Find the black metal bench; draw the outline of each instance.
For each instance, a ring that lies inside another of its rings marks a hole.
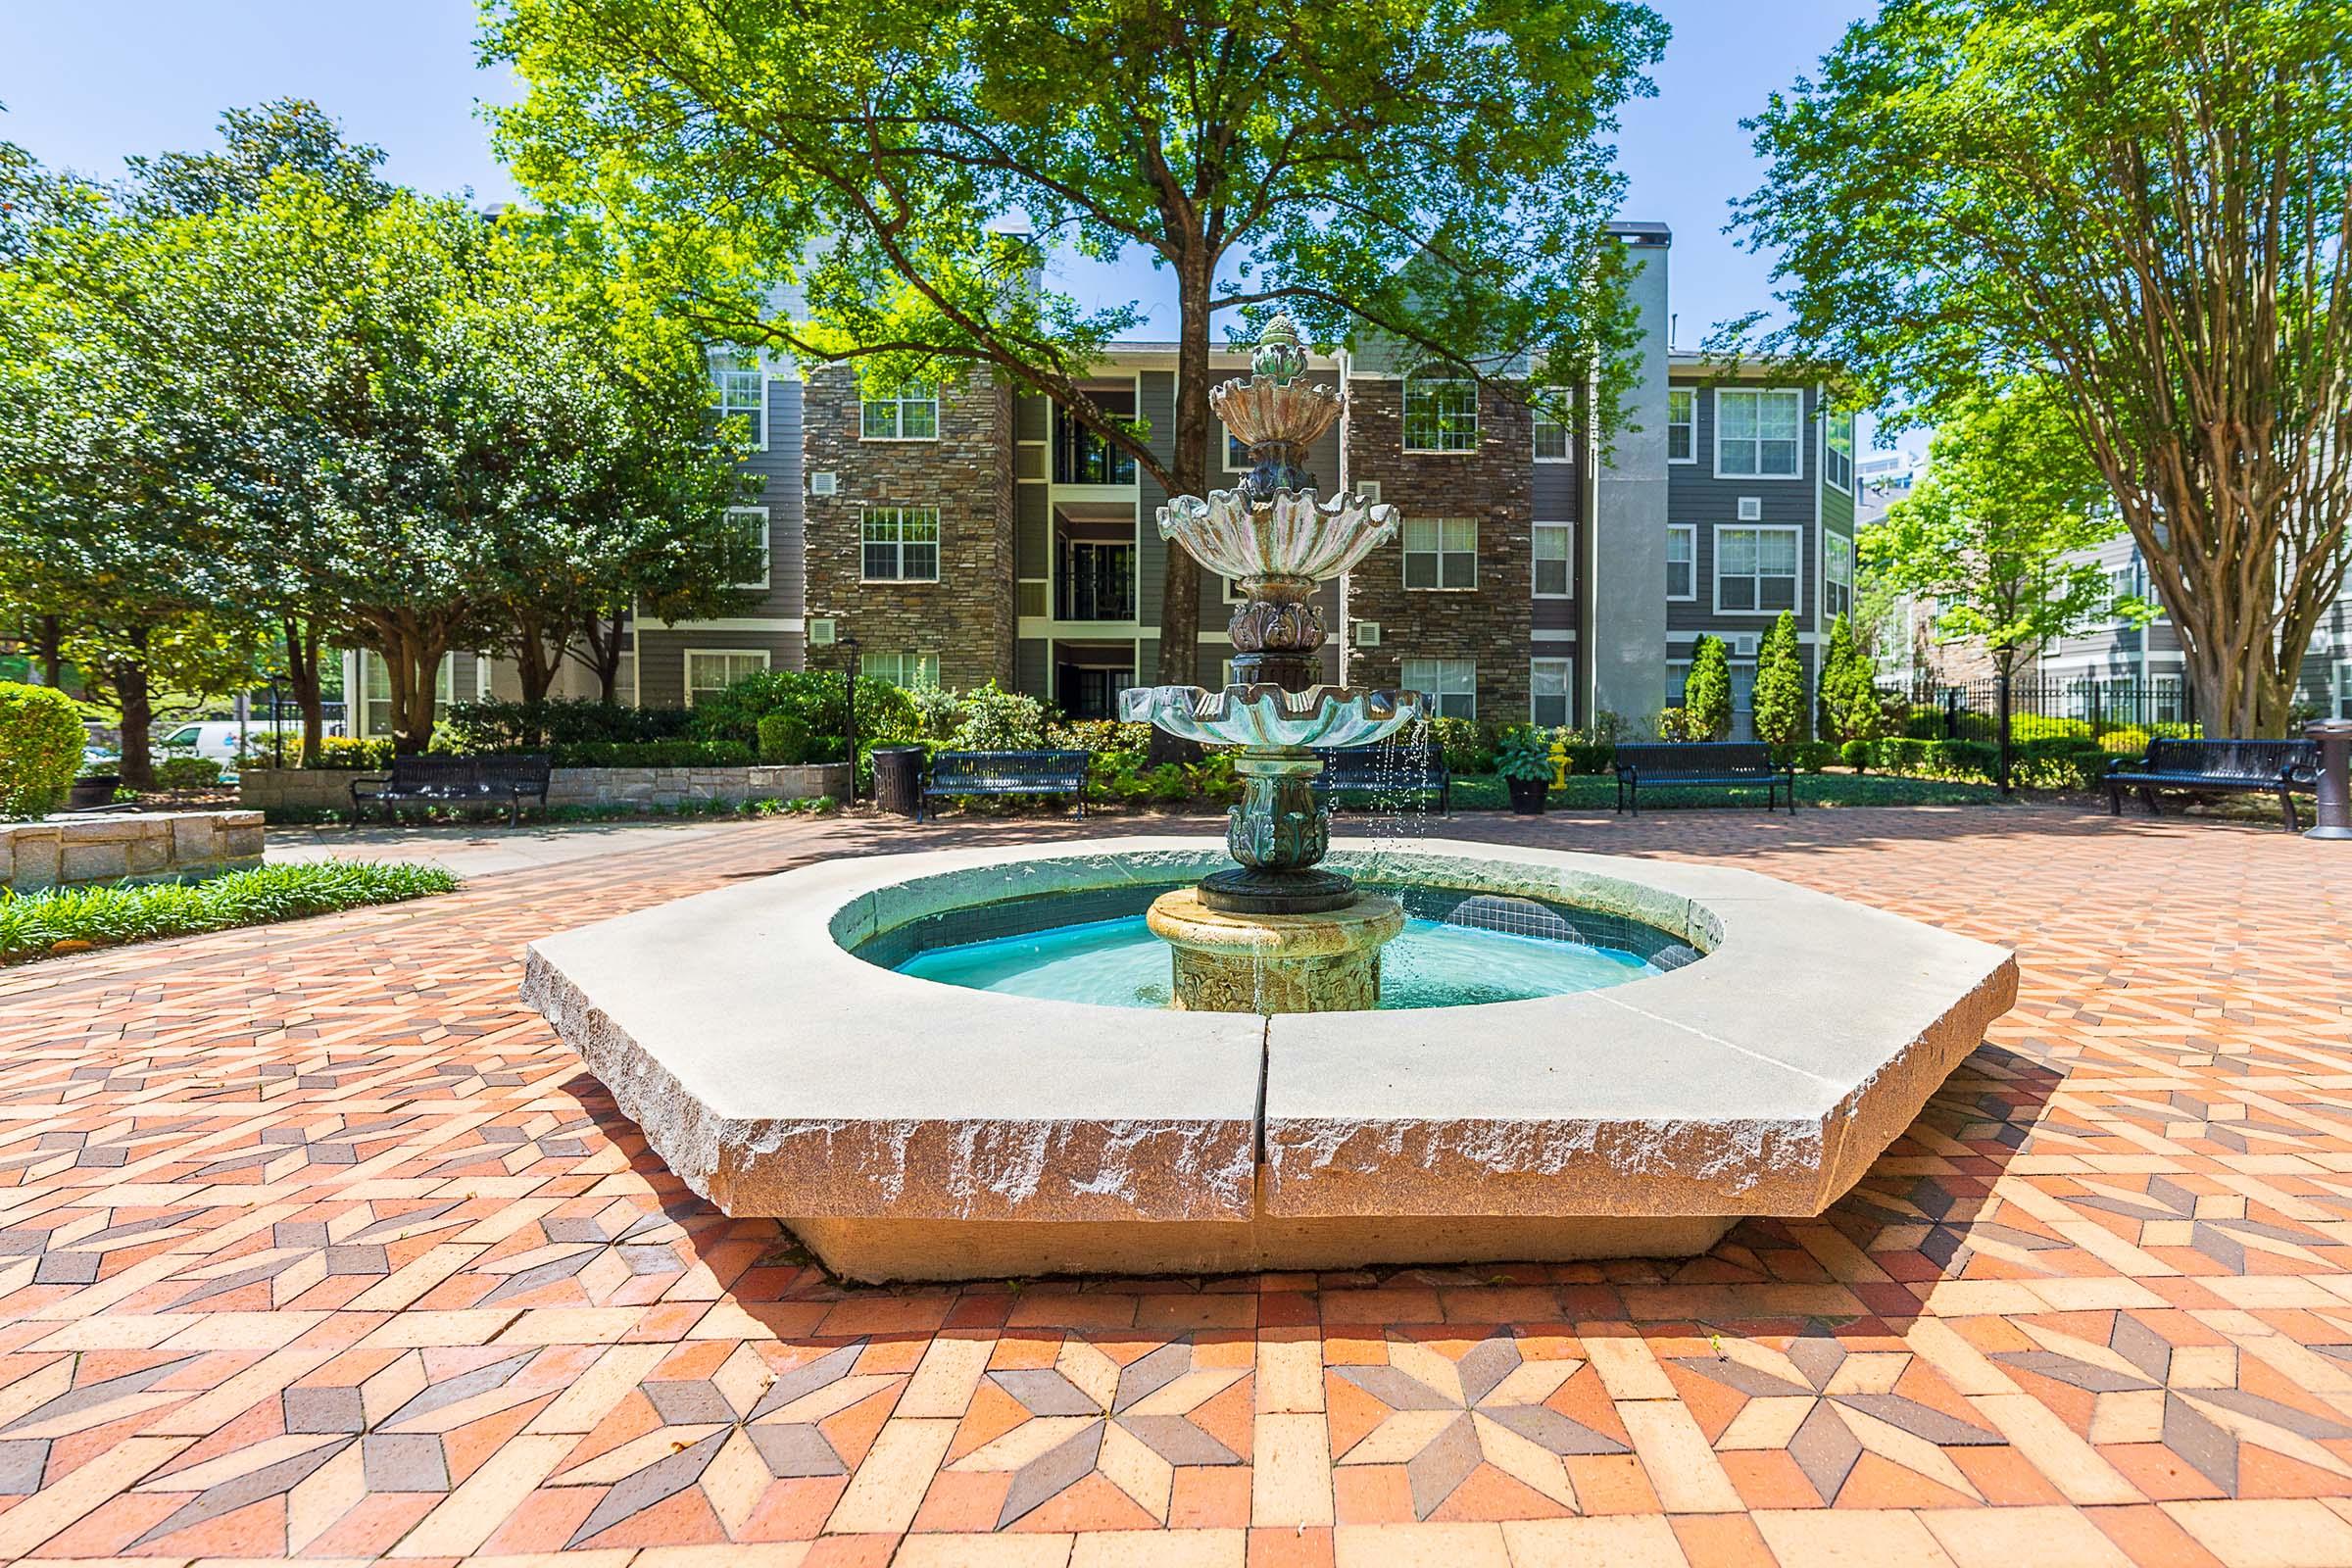
[[[2142,758],[2119,758],[2110,761],[2105,777],[2112,814],[2120,815],[2124,789],[2136,787],[2150,814],[2158,814],[2157,789],[2276,793],[2281,806],[2285,827],[2291,832],[2300,828],[2292,792],[2316,788],[2318,758],[2316,743],[2302,739],[2190,739],[2155,738]]]
[[[1078,815],[1084,815],[1084,796],[1091,753],[1083,750],[941,753],[931,760],[917,802],[916,821],[922,820],[922,802],[932,797],[1068,794],[1075,800]]]
[[[1789,814],[1793,814],[1794,764],[1774,762],[1768,747],[1757,743],[1726,742],[1617,744],[1614,755],[1619,813],[1629,807],[1639,815],[1639,794],[1642,787],[1765,787],[1769,814],[1777,798],[1785,795]]]
[[[512,824],[518,824],[521,805],[525,798],[535,798],[545,812],[552,768],[548,756],[453,757],[429,756],[395,757],[390,775],[368,790],[367,779],[354,779],[349,788],[356,809],[381,804],[387,821],[393,819],[397,805],[408,802],[460,805],[505,803]]]
[[[1384,806],[1410,795],[1416,803],[1433,797],[1438,813],[1450,815],[1450,772],[1439,748],[1427,745],[1316,750],[1325,764],[1323,772],[1315,776],[1310,786],[1314,793],[1327,799],[1341,793],[1375,795]]]

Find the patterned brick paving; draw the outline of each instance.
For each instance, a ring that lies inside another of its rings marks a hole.
[[[832,1286],[771,1223],[728,1221],[683,1192],[514,995],[519,948],[535,934],[826,855],[1069,832],[1058,822],[908,831],[860,823],[754,823],[610,858],[483,879],[450,899],[0,972],[0,1559],[522,1558],[560,1552],[577,1564],[1217,1565],[2017,1565],[2352,1564],[2352,855],[2248,827],[1983,809],[1657,814],[1639,824],[1467,818],[1449,829],[1642,855],[1721,857],[2020,948],[2023,1000],[1847,1200],[1816,1222],[1750,1221],[1695,1261],[872,1292]]]

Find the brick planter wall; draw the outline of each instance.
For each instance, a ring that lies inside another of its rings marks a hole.
[[[259,865],[264,852],[263,814],[256,810],[191,810],[58,817],[36,822],[0,823],[0,884],[24,894],[53,887],[199,877]]]
[[[847,763],[801,766],[722,766],[661,768],[555,768],[550,775],[549,806],[632,806],[671,808],[692,802],[738,803],[762,799],[846,798],[850,787]],[[387,775],[364,771],[246,769],[239,779],[239,795],[243,805],[262,810],[350,810],[353,780],[378,781]]]

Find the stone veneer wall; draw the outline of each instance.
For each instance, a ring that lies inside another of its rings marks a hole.
[[[0,823],[0,884],[23,894],[53,887],[206,876],[261,864],[264,845],[264,818],[258,810],[190,810],[54,817],[40,821]]]
[[[861,405],[855,371],[836,366],[817,371],[808,383],[804,407],[807,471],[836,474],[836,495],[808,497],[806,525],[807,616],[836,618],[838,635],[858,638],[860,654],[935,654],[942,685],[961,690],[994,680],[1009,689],[1013,685],[1015,621],[1011,396],[983,368],[941,390],[938,440],[866,441],[861,438]],[[865,582],[861,579],[862,511],[867,506],[936,507],[940,514],[940,577],[937,583]]]
[[[1402,586],[1402,540],[1384,546],[1352,571],[1348,586],[1348,616],[1381,624],[1381,646],[1347,648],[1347,680],[1353,686],[1390,687],[1398,684],[1403,658],[1470,658],[1477,665],[1477,713],[1482,720],[1522,723],[1528,719],[1532,622],[1533,452],[1531,418],[1526,408],[1489,391],[1480,395],[1480,448],[1466,455],[1406,455],[1401,447],[1401,381],[1356,377],[1349,382],[1348,484],[1377,481],[1384,502],[1396,506],[1408,518],[1476,517],[1478,524],[1477,585],[1470,591],[1409,591]]]
[[[826,796],[846,800],[850,782],[846,763],[798,766],[767,765],[645,768],[554,768],[550,775],[549,806],[614,805],[671,808],[693,802],[740,802],[770,799],[805,799]],[[245,769],[239,780],[240,801],[257,809],[350,809],[353,780],[380,780],[385,774],[354,770]]]

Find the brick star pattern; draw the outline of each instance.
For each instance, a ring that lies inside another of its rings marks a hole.
[[[1997,1568],[2352,1563],[2352,861],[2274,830],[2039,808],[1660,813],[1644,819],[1459,817],[1441,832],[1607,853],[1719,858],[2019,948],[2022,999],[1848,1197],[1818,1219],[1749,1219],[1700,1259],[881,1290],[831,1281],[776,1223],[725,1218],[685,1191],[515,994],[521,947],[538,934],[831,856],[1119,831],[1126,823],[774,821],[686,829],[662,846],[479,879],[454,897],[0,970],[0,1561],[546,1561],[594,1568],[1213,1565],[1217,1568],[1546,1568],[1567,1563]]]

